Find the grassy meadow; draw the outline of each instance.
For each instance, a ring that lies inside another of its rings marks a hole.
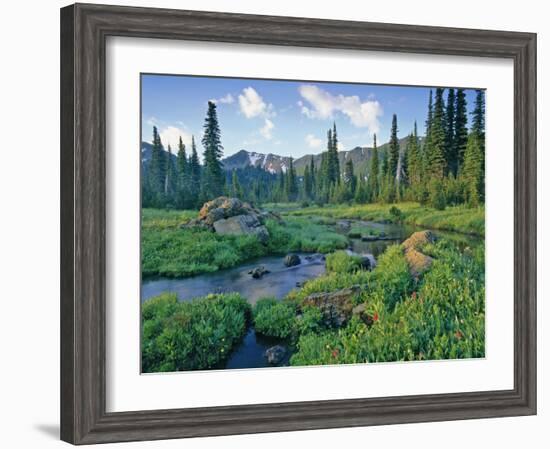
[[[440,238],[436,243],[424,245],[420,250],[434,260],[431,268],[420,276],[412,276],[401,244],[391,244],[379,258],[373,271],[364,269],[360,257],[346,253],[350,236],[376,235],[377,231],[355,222],[347,233],[338,232],[336,224],[340,218],[410,224],[425,228],[448,230],[482,236],[484,232],[484,210],[449,207],[442,212],[409,202],[393,206],[381,205],[306,207],[291,203],[267,206],[281,215],[282,220],[268,219],[266,223],[270,236],[268,244],[262,244],[253,236],[222,236],[208,230],[181,226],[196,217],[197,212],[144,209],[142,217],[142,262],[143,278],[154,276],[184,278],[238,266],[248,260],[267,255],[284,255],[290,252],[319,252],[326,255],[326,273],[294,289],[282,299],[265,297],[252,306],[238,293],[213,294],[180,303],[174,293],[165,293],[145,301],[142,310],[142,365],[145,372],[222,368],[249,328],[253,326],[257,334],[278,339],[291,349],[290,366],[484,357],[484,336],[484,246],[482,242],[474,247],[458,245],[452,239]],[[362,319],[356,314],[343,326],[328,325],[320,309],[305,300],[312,294],[336,292],[353,286],[359,290],[352,296],[353,306],[363,307]]]

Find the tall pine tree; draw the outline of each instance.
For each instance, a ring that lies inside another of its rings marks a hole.
[[[374,138],[372,154],[369,170],[368,181],[369,201],[376,201],[379,195],[379,156],[378,152],[376,134],[374,134]]]
[[[454,173],[454,168],[456,165],[456,156],[454,152],[455,148],[454,142],[455,134],[455,126],[456,122],[455,117],[456,107],[455,90],[451,87],[448,92],[446,108],[445,131],[445,145],[446,173]]]
[[[202,181],[202,189],[201,193],[203,201],[207,201],[223,194],[225,180],[221,160],[223,153],[223,147],[221,143],[221,134],[217,117],[216,104],[209,100],[207,114],[204,126],[204,134],[202,140],[204,150],[203,154],[204,162]]]
[[[467,122],[467,103],[464,89],[457,89],[455,104],[455,121],[454,125],[453,154],[453,162],[451,166],[451,170],[454,176],[457,176],[463,164],[468,137]]]
[[[192,150],[191,156],[189,162],[189,191],[190,199],[189,203],[191,207],[199,207],[201,206],[199,198],[201,185],[201,177],[202,169],[200,163],[196,146],[194,136],[192,136],[191,150]]]

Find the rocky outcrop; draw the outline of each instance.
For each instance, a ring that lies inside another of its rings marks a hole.
[[[302,262],[301,261],[300,257],[296,254],[289,254],[284,258],[284,262],[283,262],[285,266],[290,267],[298,265]]]
[[[404,254],[409,266],[409,270],[412,276],[417,277],[429,269],[434,259],[422,253],[421,250],[426,244],[434,243],[436,241],[436,237],[434,233],[428,230],[413,233],[408,239],[404,241],[401,245],[404,250]]]
[[[332,292],[324,292],[311,294],[304,299],[302,303],[303,306],[315,306],[320,310],[323,317],[324,324],[329,327],[340,327],[346,324],[352,316],[354,306],[353,303],[353,298],[361,292],[361,287],[357,285]]]
[[[280,364],[284,359],[287,354],[287,350],[284,346],[280,345],[276,345],[267,349],[264,354],[266,358],[269,365],[275,366]]]
[[[271,272],[268,270],[263,266],[259,266],[249,271],[248,274],[249,274],[255,279],[259,279],[265,274],[267,274]]]
[[[185,227],[198,227],[210,229],[221,235],[242,235],[251,234],[256,236],[262,243],[266,243],[269,238],[269,233],[264,224],[265,219],[272,217],[280,221],[280,217],[274,215],[268,212],[261,211],[249,203],[241,201],[238,198],[222,197],[206,202],[200,210],[197,218],[182,226]]]
[[[238,215],[233,217],[219,219],[213,223],[213,227],[216,232],[221,235],[237,235],[252,234],[257,236],[258,240],[266,244],[269,238],[269,234],[265,226],[261,224],[261,223],[256,215]]]

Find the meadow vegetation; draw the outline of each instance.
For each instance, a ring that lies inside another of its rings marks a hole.
[[[333,230],[329,226],[300,217],[290,217],[282,222],[268,219],[266,225],[270,235],[268,243],[263,245],[254,235],[244,235],[238,236],[220,235],[206,229],[180,227],[195,216],[197,211],[176,211],[152,209],[142,209],[142,276],[186,277],[236,266],[248,260],[271,254],[284,254],[290,252],[328,252],[347,247],[347,238]]]
[[[141,312],[142,316],[142,372],[168,372],[172,371],[206,369],[218,367],[226,360],[231,351],[244,335],[250,316],[250,306],[244,297],[234,293],[228,294],[210,295],[187,302],[178,302],[176,295],[172,293],[164,293],[143,303]]]

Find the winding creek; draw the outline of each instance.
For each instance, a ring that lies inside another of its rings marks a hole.
[[[161,278],[154,278],[143,280],[141,288],[141,302],[165,292],[175,292],[181,302],[212,293],[238,292],[253,305],[259,299],[265,297],[274,297],[280,300],[299,284],[322,275],[326,271],[323,254],[313,254],[297,253],[301,259],[301,264],[293,267],[286,267],[283,262],[284,255],[262,257],[232,268],[181,279]],[[360,238],[350,238],[350,246],[347,251],[360,255],[377,258],[390,245],[402,242],[418,229],[412,226],[389,223],[383,223],[354,220],[339,220],[335,225],[335,229],[347,235],[350,225],[356,225],[374,230],[382,238],[365,241]],[[257,335],[251,325],[241,343],[234,349],[224,368],[256,368],[269,366],[264,355],[266,349],[282,341]],[[433,231],[473,246],[482,239],[455,233]],[[263,266],[270,272],[259,279],[253,279],[248,272],[257,266]],[[288,365],[289,353],[279,366]]]

